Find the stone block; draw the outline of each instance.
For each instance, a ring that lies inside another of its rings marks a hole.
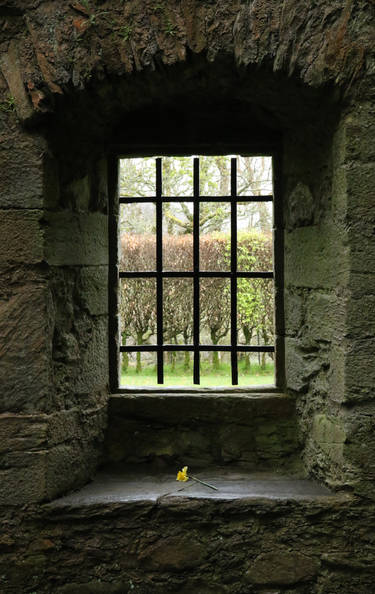
[[[350,297],[354,300],[353,307],[359,303],[355,300],[359,300],[367,296],[371,296],[375,294],[375,270],[373,273],[365,272],[356,272],[352,271],[350,275],[348,285],[350,293]]]
[[[286,467],[291,471],[299,468],[298,453],[298,434],[293,400],[278,395],[252,398],[244,394],[236,396],[210,394],[206,396],[172,395],[166,396],[118,396],[110,399],[106,448],[109,461],[134,463],[155,461],[202,465],[232,462],[249,467],[275,468]]]
[[[374,161],[375,159],[375,146],[374,142],[375,132],[375,126],[374,121],[375,111],[373,103],[364,102],[357,105],[355,109],[346,116],[342,124],[344,132],[345,144],[344,162],[349,162],[356,161],[364,163]]]
[[[316,207],[316,203],[309,187],[305,184],[298,182],[287,198],[287,206],[288,204],[286,219],[287,217],[287,225],[289,229],[293,229],[299,227],[313,224],[314,220],[314,215]]]
[[[346,345],[344,341],[341,345],[339,344],[331,345],[329,352],[329,368],[327,372],[328,387],[327,394],[329,400],[339,403],[343,402],[346,397],[345,374]]]
[[[86,408],[85,403],[81,403],[80,408],[59,411],[54,413],[48,417],[48,428],[47,432],[48,446],[53,447],[64,442],[76,440],[89,442],[91,440],[95,441],[102,432],[106,424],[106,407],[104,404],[95,408]]]
[[[0,383],[2,388],[0,398],[0,411],[27,412],[38,410],[42,412],[49,409],[53,394],[51,388],[51,352],[52,338],[51,334],[50,301],[48,289],[44,286],[37,286],[30,284],[9,292],[5,294],[0,302]]]
[[[85,348],[81,348],[76,377],[72,383],[72,390],[76,393],[86,393],[105,389],[108,384],[109,371],[108,370],[108,320],[105,316],[94,318],[91,330],[91,337]]]
[[[372,336],[364,339],[352,339],[348,347],[345,358],[345,379],[346,401],[375,399],[375,368],[373,364],[375,353],[375,340]]]
[[[0,66],[4,76],[6,78],[11,95],[14,99],[18,117],[22,120],[26,120],[32,115],[33,111],[32,106],[27,94],[23,81],[23,75],[18,56],[17,42],[13,39],[9,45],[7,52],[2,54],[0,61]]]
[[[293,391],[303,393],[307,391],[311,380],[317,376],[321,372],[326,370],[328,366],[327,355],[316,348],[314,344],[308,343],[304,344],[301,339],[293,338],[285,338],[285,362],[287,387]]]
[[[96,439],[92,441],[78,440],[69,440],[59,444],[48,451],[46,455],[45,490],[45,498],[50,500],[71,490],[82,486],[90,480],[94,475],[101,456],[101,439]],[[97,437],[102,436],[102,428],[99,428]]]
[[[299,287],[333,289],[346,283],[347,274],[349,269],[347,248],[343,243],[337,228],[333,224],[326,223],[319,226],[313,226],[300,228],[285,234],[285,284]]]
[[[285,335],[296,335],[300,330],[303,324],[305,303],[305,297],[302,291],[297,292],[290,287],[286,287],[284,291],[284,304],[285,326]]]
[[[42,416],[32,415],[20,415],[4,413],[0,415],[0,456],[10,452],[18,452],[28,450],[35,450],[45,448],[47,441],[47,418]]]
[[[108,237],[107,216],[99,213],[77,214],[70,211],[47,212],[46,219],[47,223],[46,232],[46,261],[53,266],[108,265]]]
[[[368,498],[374,501],[375,497],[373,486],[375,478],[375,407],[374,403],[370,403],[359,407],[353,407],[345,411],[344,427],[346,434],[346,438],[343,451],[346,466],[350,469],[350,483],[355,492]]]
[[[43,500],[45,495],[46,452],[42,451],[32,452],[24,452],[18,458],[18,463],[10,465],[8,468],[0,468],[0,501],[1,505],[22,505]]]
[[[89,210],[90,198],[90,183],[89,176],[87,175],[79,179],[73,181],[68,184],[61,192],[64,205],[69,206],[73,211],[78,212],[86,212]]]
[[[365,164],[353,163],[343,166],[345,177],[347,199],[347,217],[351,224],[357,221],[365,229],[369,224],[373,228],[375,216],[375,165],[373,162]]]
[[[79,286],[80,296],[83,303],[91,315],[96,316],[106,314],[108,311],[108,266],[91,266],[89,267],[83,267],[80,271]]]
[[[344,418],[331,417],[324,414],[318,414],[314,416],[313,421],[311,436],[322,450],[337,464],[342,464],[344,460],[343,452],[347,435],[344,426]]]
[[[43,207],[44,193],[43,181],[44,177],[43,166],[43,153],[45,149],[45,140],[33,134],[25,134],[17,130],[6,130],[6,140],[0,143],[0,209],[10,208],[15,209],[39,209]],[[0,124],[0,139],[2,137]]]
[[[375,294],[372,293],[371,286],[367,289],[365,289],[360,298],[348,300],[346,312],[346,332],[348,336],[358,339],[366,339],[375,335]]]
[[[0,210],[0,263],[20,263],[35,264],[41,262],[44,256],[43,233],[41,221],[44,212],[37,210]]]
[[[198,566],[202,564],[207,554],[205,546],[197,540],[195,540],[192,533],[185,536],[178,535],[160,539],[140,552],[139,557],[140,563],[149,570],[160,571],[170,570],[175,571],[184,571]]]
[[[246,574],[248,580],[254,584],[261,585],[291,586],[298,583],[311,580],[315,577],[319,570],[320,562],[315,558],[298,552],[286,550],[280,550],[276,552],[263,553],[257,557],[251,565]]]
[[[58,412],[51,415],[24,415],[6,414],[0,415],[0,476],[2,484],[0,488],[0,503],[5,504],[21,505],[53,498],[78,485],[84,484],[93,475],[101,455],[101,445],[103,441],[106,422],[106,407],[102,405],[88,411],[83,408]]]
[[[306,300],[306,312],[305,325],[303,330],[304,336],[308,339],[319,341],[326,341],[340,343],[345,333],[345,323],[347,300],[344,295],[338,294],[334,291],[310,291]]]

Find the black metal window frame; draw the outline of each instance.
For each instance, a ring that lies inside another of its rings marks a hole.
[[[121,352],[156,352],[158,388],[147,388],[147,391],[212,391],[212,388],[200,388],[200,353],[214,351],[231,352],[232,387],[220,388],[225,391],[269,391],[278,390],[284,386],[283,312],[282,292],[283,276],[283,243],[281,209],[277,202],[277,196],[279,188],[279,154],[252,152],[252,156],[272,156],[273,194],[259,196],[237,195],[237,157],[231,158],[231,196],[201,196],[199,185],[199,156],[193,159],[193,196],[163,196],[162,157],[155,157],[156,173],[156,196],[138,197],[119,196],[118,186],[119,159],[134,156],[129,154],[123,157],[114,154],[110,161],[109,176],[109,239],[110,255],[109,278],[109,352],[110,386],[112,392],[145,391],[145,388],[121,387],[119,381],[119,361]],[[156,206],[156,270],[137,272],[120,270],[118,262],[118,222],[120,205],[124,204],[154,202]],[[268,278],[274,280],[275,296],[275,345],[245,346],[237,343],[237,282],[239,278]],[[119,316],[118,312],[119,284],[121,278],[156,278],[156,288],[157,340],[155,345],[129,346],[121,345],[119,335]],[[245,272],[237,270],[237,202],[273,202],[274,219],[273,238],[273,270]],[[201,271],[199,263],[199,207],[202,202],[229,202],[231,206],[230,220],[231,234],[231,262],[230,271]],[[231,345],[208,345],[200,344],[200,331],[199,282],[201,278],[230,278],[231,312]],[[182,201],[193,203],[193,271],[163,271],[163,204]],[[193,344],[179,345],[165,344],[163,340],[163,278],[193,278]],[[274,352],[276,365],[275,386],[238,388],[238,352]],[[194,388],[164,386],[164,353],[170,351],[188,351],[193,353],[193,374]],[[169,151],[167,156],[173,156]]]

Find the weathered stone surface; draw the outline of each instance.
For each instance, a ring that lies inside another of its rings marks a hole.
[[[329,367],[329,359],[326,345],[320,348],[313,341],[305,343],[302,339],[286,338],[285,342],[286,364],[286,375],[287,387],[291,390],[303,393],[307,391],[313,379],[317,377],[321,373],[325,374]]]
[[[41,416],[36,416],[30,415],[26,416],[7,413],[0,414],[0,454],[11,452],[36,449],[41,449],[46,445],[47,435],[47,425],[45,419]]]
[[[250,582],[260,585],[293,585],[299,582],[308,581],[312,579],[317,574],[319,567],[319,562],[315,559],[301,553],[287,550],[275,552],[265,553],[256,557],[254,561],[247,572],[247,576]]]
[[[80,272],[80,286],[79,290],[84,306],[90,314],[94,316],[106,314],[108,311],[108,267],[97,267],[91,266],[89,267],[83,267]]]
[[[280,202],[285,226],[285,323],[288,390],[298,395],[299,431],[281,409],[276,420],[266,405],[264,414],[210,403],[212,408],[190,402],[186,428],[176,403],[122,418],[127,432],[117,440],[143,459],[191,455],[200,460],[293,466],[298,458],[298,435],[304,439],[303,457],[307,471],[338,488],[351,488],[371,501],[373,486],[373,409],[374,248],[373,41],[372,2],[323,1],[312,3],[273,0],[182,2],[72,2],[15,0],[0,7],[2,42],[0,49],[0,208],[1,262],[15,265],[1,280],[0,331],[2,410],[39,413],[31,422],[2,420],[1,497],[9,504],[36,501],[77,485],[89,477],[98,459],[107,389],[107,314],[104,295],[107,272],[107,176],[105,155],[118,143],[130,154],[159,149],[161,142],[182,151],[204,147],[249,151],[283,146]],[[368,560],[374,558],[374,520],[372,507],[346,503],[341,507],[273,505],[209,505],[205,502],[172,504],[161,500],[156,506],[80,510],[73,522],[33,516],[7,514],[2,524],[5,552],[0,573],[1,587],[5,593],[66,591],[213,592],[257,592],[369,594],[375,575]],[[275,559],[288,543],[295,554],[319,560],[323,548],[331,557],[310,581],[294,582],[289,558],[282,561],[286,573],[272,586],[253,583],[243,576],[252,559]],[[152,569],[138,571],[138,559],[158,541],[174,539],[182,533],[205,550],[204,562],[180,571]],[[339,552],[349,550],[358,561],[352,568],[344,567]],[[56,408],[56,415],[46,423],[38,417]],[[279,318],[277,345],[285,333]]]
[[[347,248],[343,246],[342,239],[338,236],[336,226],[327,223],[320,226],[311,226],[297,229],[287,234],[285,240],[285,276],[288,283],[301,287],[324,289],[332,289],[343,284],[348,275],[349,265],[345,257]]]
[[[8,550],[0,559],[0,584],[6,594],[16,584],[20,593],[26,594],[31,588],[41,594],[49,594],[52,588],[58,592],[77,592],[94,591],[103,592],[103,585],[111,592],[121,587],[143,594],[150,592],[203,592],[248,593],[285,591],[300,594],[313,592],[324,583],[323,593],[338,594],[342,585],[354,593],[351,584],[356,584],[358,594],[365,594],[373,571],[371,567],[374,514],[350,497],[332,497],[304,500],[246,499],[223,501],[182,497],[161,497],[157,504],[139,500],[75,506],[57,504],[24,510],[2,523],[8,544]],[[345,556],[350,556],[357,568],[351,579],[342,564]],[[321,559],[323,540],[326,558]]]
[[[293,400],[280,395],[252,396],[247,394],[231,395],[212,395],[141,395],[137,396],[123,395],[111,397],[109,407],[109,430],[107,434],[107,448],[109,461],[143,462],[156,460],[187,464],[237,463],[253,468],[288,468],[291,472],[299,470],[298,449],[298,437]]]
[[[6,468],[0,468],[0,499],[1,505],[7,506],[11,506],[17,503],[27,504],[42,501],[45,497],[45,479],[46,451],[42,452],[23,452],[18,461],[18,464],[14,464],[14,460],[8,460]]]
[[[40,282],[36,284],[30,283],[14,289],[10,286],[2,288],[0,304],[0,382],[1,386],[0,411],[32,411],[36,409],[41,411],[50,409],[52,395],[50,390],[51,372],[51,328],[50,297],[48,289]],[[8,275],[8,279],[13,277],[11,271]]]
[[[1,120],[2,115],[0,111],[0,185],[1,189],[0,198],[0,208],[4,209],[9,208],[20,209],[24,208],[33,209],[39,209],[43,207],[43,180],[45,176],[43,169],[43,154],[46,149],[44,139],[37,135],[31,134],[25,135],[13,125],[7,124]],[[17,147],[17,150],[12,150],[12,147]],[[20,224],[15,220],[15,226]]]
[[[27,415],[5,414],[0,415],[0,470],[1,480],[0,499],[1,505],[16,505],[41,501],[55,497],[78,485],[82,485],[92,477],[101,456],[101,445],[106,424],[106,410],[104,405],[93,409],[64,411],[50,415],[44,414]]]
[[[206,552],[204,545],[195,540],[193,534],[188,534],[184,536],[176,535],[176,536],[158,540],[153,544],[143,550],[139,558],[140,563],[150,570],[163,571],[167,570],[180,571],[187,570],[199,566],[204,563]]]
[[[2,241],[0,249],[0,263],[22,263],[33,264],[41,262],[44,256],[44,251],[43,232],[41,222],[43,211],[39,210],[0,210],[0,238],[6,238],[6,241]]]
[[[24,120],[30,117],[33,111],[31,103],[25,89],[22,78],[22,73],[18,57],[17,44],[13,39],[9,45],[8,52],[3,54],[0,61],[0,66],[9,86],[10,94],[14,99],[18,116]]]
[[[288,224],[291,229],[303,226],[311,225],[314,221],[314,214],[316,201],[312,195],[308,186],[300,182],[299,181],[291,193],[288,200],[288,207],[289,211],[288,216]]]
[[[344,449],[347,436],[342,424],[342,419],[338,419],[334,417],[330,418],[321,414],[317,414],[313,420],[312,437],[317,443],[321,449],[325,451],[332,460],[337,464],[341,464],[344,459]]]
[[[46,259],[49,264],[54,266],[93,265],[106,265],[108,262],[108,238],[107,217],[98,213],[88,214],[79,216],[69,211],[49,212],[47,216],[46,239]]]

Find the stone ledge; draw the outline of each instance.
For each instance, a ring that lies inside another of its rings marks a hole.
[[[337,495],[315,482],[299,476],[287,476],[274,473],[260,472],[249,473],[240,468],[204,468],[191,470],[194,475],[216,487],[214,490],[191,479],[186,482],[176,482],[176,469],[160,472],[149,466],[131,467],[118,466],[98,473],[92,482],[78,491],[58,499],[46,505],[47,510],[69,509],[73,510],[91,506],[103,507],[103,511],[109,511],[113,505],[115,510],[120,505],[131,506],[141,504],[161,505],[163,503],[183,508],[190,505],[219,502],[225,503],[238,502],[240,506],[246,503],[264,505],[285,501],[323,502],[332,499],[339,500],[347,499],[347,495]]]

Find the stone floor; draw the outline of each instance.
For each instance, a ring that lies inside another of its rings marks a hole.
[[[155,502],[164,497],[196,499],[235,500],[241,499],[300,500],[332,497],[334,494],[324,487],[313,481],[302,478],[289,477],[272,473],[249,473],[242,469],[216,468],[211,468],[193,472],[194,475],[216,487],[217,491],[196,482],[191,479],[186,482],[176,482],[176,472],[156,471],[145,468],[117,468],[110,471],[99,472],[93,481],[78,491],[53,501],[50,505],[54,507],[93,505],[111,503],[128,503],[140,501]]]

